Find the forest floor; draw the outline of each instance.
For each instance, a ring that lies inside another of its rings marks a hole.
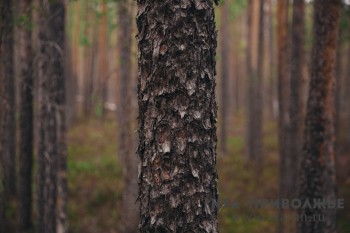
[[[88,233],[116,233],[118,229],[118,224],[123,186],[122,177],[122,169],[117,154],[117,127],[113,120],[102,123],[96,119],[91,121],[77,123],[71,129],[68,136],[69,146],[68,168],[69,172],[69,201],[68,205],[70,232],[75,233],[83,232]],[[253,199],[278,199],[279,169],[277,134],[277,126],[275,122],[267,123],[264,130],[264,156],[262,164],[248,162],[245,156],[244,133],[245,123],[242,116],[231,125],[240,126],[231,130],[228,142],[228,152],[225,156],[218,152],[217,168],[219,177],[219,195],[220,199],[219,220],[220,233],[232,233],[276,232],[278,224],[278,208],[255,208],[249,205]],[[350,213],[348,208],[340,212],[338,219],[341,233],[350,232]],[[295,215],[294,211],[288,211],[285,215],[283,222],[287,233],[295,231]],[[340,197],[346,197],[345,206],[350,197],[350,181],[345,181],[338,188]]]

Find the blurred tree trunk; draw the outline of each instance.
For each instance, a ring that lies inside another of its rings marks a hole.
[[[334,86],[335,80],[334,73],[338,32],[340,5],[340,0],[327,1],[315,0],[314,5],[314,27],[313,31],[314,41],[312,52],[311,69],[311,76],[306,121],[305,136],[301,172],[300,200],[304,200],[322,199],[330,201],[336,201],[335,161],[334,146],[334,127],[333,123],[334,99]],[[298,232],[314,232],[331,233],[336,232],[336,208],[327,209],[307,208],[300,210],[300,214],[312,219],[316,217],[316,221],[299,221]],[[317,216],[323,216],[323,219],[318,220]]]
[[[217,107],[215,99],[215,58],[216,40],[213,1],[205,1],[194,3],[194,1],[159,1],[147,0],[138,2],[137,24],[138,28],[139,61],[138,86],[139,114],[139,142],[138,151],[141,161],[141,168],[139,176],[140,226],[140,232],[218,232],[217,225],[217,175],[215,167],[216,161],[216,125]]]
[[[84,51],[85,55],[84,80],[84,108],[85,118],[88,119],[91,115],[94,108],[94,93],[97,93],[94,89],[95,65],[96,61],[98,57],[98,47],[99,39],[97,19],[96,20],[95,13],[91,9],[90,11],[88,4],[86,6],[86,21],[93,21],[92,26],[88,28],[85,28],[87,36],[91,37],[92,43],[91,41],[91,46],[85,46]]]
[[[268,23],[267,21],[268,29],[268,44],[269,70],[268,81],[269,79],[268,86],[268,96],[267,94],[268,102],[268,110],[269,114],[268,115],[270,119],[276,119],[277,114],[276,113],[275,103],[276,101],[276,78],[275,71],[276,67],[275,50],[275,38],[273,21],[274,19],[274,9],[273,5],[272,0],[269,0],[265,3],[269,6],[267,7]]]
[[[64,28],[65,10],[63,0],[49,2],[41,0],[40,20],[39,45],[40,54],[38,71],[39,77],[39,117],[40,121],[39,132],[38,165],[38,233],[46,233],[67,232],[66,221],[66,194],[67,190],[66,177],[66,156],[65,133],[65,111],[64,104],[65,100],[64,81],[64,44],[65,32]]]
[[[100,19],[99,32],[99,44],[98,48],[99,52],[99,73],[98,71],[99,79],[99,84],[101,103],[102,116],[103,120],[105,118],[106,110],[104,104],[106,103],[108,94],[107,93],[108,90],[107,85],[108,62],[107,53],[108,46],[107,29],[107,9],[106,0],[102,0],[101,3],[101,13],[102,15]]]
[[[8,220],[6,214],[7,207],[9,199],[8,175],[9,177],[8,166],[9,162],[8,159],[7,140],[8,142],[7,133],[8,129],[7,124],[9,116],[8,89],[8,79],[6,71],[6,62],[8,49],[7,44],[7,38],[11,33],[11,28],[9,27],[11,20],[11,5],[12,1],[0,1],[0,8],[1,12],[0,19],[0,84],[0,127],[0,147],[1,177],[0,195],[1,199],[0,212],[0,232],[5,233],[9,231],[8,226]]]
[[[133,129],[133,119],[131,105],[132,100],[131,95],[132,87],[131,64],[131,51],[132,19],[132,14],[131,1],[125,0],[119,1],[118,10],[118,14],[120,29],[119,35],[120,61],[120,76],[119,93],[120,93],[118,110],[119,140],[119,155],[123,164],[123,172],[124,188],[122,200],[122,207],[123,213],[121,219],[122,223],[120,229],[122,233],[132,233],[138,231],[139,214],[136,202],[137,198],[137,178],[138,162],[137,157],[134,151],[135,141]]]
[[[306,32],[304,23],[305,13],[305,4],[304,0],[293,0],[293,15],[292,30],[291,67],[290,90],[290,103],[289,107],[290,115],[290,166],[290,174],[288,174],[287,191],[290,198],[297,196],[297,187],[300,156],[302,149],[302,143],[305,109],[306,105],[302,94],[305,88],[303,73],[303,66],[305,62],[304,56],[305,56],[304,46],[305,42],[304,36]]]
[[[220,126],[221,130],[220,139],[220,146],[221,152],[225,155],[227,152],[227,133],[228,123],[227,119],[229,111],[228,108],[229,107],[228,100],[229,100],[228,93],[229,69],[228,70],[229,58],[229,45],[228,43],[230,39],[228,30],[229,28],[228,10],[229,6],[226,0],[221,7],[221,65],[221,103]]]
[[[279,143],[280,165],[280,198],[286,198],[286,183],[287,179],[286,177],[288,173],[286,170],[289,164],[288,136],[288,122],[289,120],[287,104],[288,98],[288,77],[287,73],[291,71],[288,70],[288,32],[287,34],[288,26],[288,0],[281,0],[277,2],[277,52],[278,68],[277,72],[278,80],[278,88],[279,110],[279,116],[278,123],[279,129],[278,133]],[[281,233],[284,231],[283,221],[279,221],[278,228],[278,232]],[[280,208],[279,215],[280,218],[283,218],[283,210],[284,209]]]
[[[254,121],[253,117],[254,103],[253,97],[254,89],[253,75],[252,54],[252,37],[253,31],[252,33],[253,23],[253,0],[248,0],[247,15],[247,33],[246,62],[248,84],[247,87],[247,98],[248,102],[247,111],[247,119],[248,117],[247,126],[247,154],[249,159],[253,159],[254,149]]]
[[[262,111],[264,101],[263,100],[263,94],[262,92],[264,76],[264,30],[265,14],[264,12],[265,0],[259,0],[259,15],[258,36],[257,59],[257,71],[255,85],[256,85],[255,90],[254,97],[256,102],[254,111],[255,131],[255,146],[254,144],[255,155],[254,157],[259,160],[262,160],[263,156],[263,128],[263,109]]]
[[[34,86],[33,77],[33,59],[31,33],[30,25],[31,23],[31,9],[32,5],[30,0],[19,0],[19,16],[28,19],[20,24],[18,29],[19,37],[19,41],[18,45],[19,57],[20,80],[19,84],[20,88],[20,142],[19,165],[19,226],[20,232],[30,232],[32,228],[32,170],[34,134],[33,133],[33,90]]]

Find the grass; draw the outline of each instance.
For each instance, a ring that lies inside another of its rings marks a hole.
[[[68,159],[69,177],[69,216],[70,232],[75,233],[81,232],[88,233],[97,233],[101,232],[112,233],[118,232],[122,189],[122,168],[117,157],[117,127],[115,123],[107,121],[103,124],[97,121],[89,121],[84,123],[80,123],[71,128],[69,135],[69,155]],[[263,209],[253,208],[247,204],[252,198],[278,198],[279,169],[277,128],[276,123],[272,122],[265,124],[264,133],[264,158],[262,163],[248,162],[245,153],[244,127],[243,119],[236,119],[235,125],[241,126],[230,131],[230,136],[228,140],[228,154],[224,156],[219,154],[217,163],[220,206],[219,213],[219,230],[223,233],[245,233],[276,232],[278,221],[278,210],[269,208]],[[339,219],[340,233],[350,232],[349,215],[349,210],[342,210]],[[286,211],[285,232],[295,232],[295,213]],[[350,185],[341,185],[339,189],[339,196],[350,197]]]

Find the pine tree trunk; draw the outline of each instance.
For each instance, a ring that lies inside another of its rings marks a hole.
[[[340,7],[340,0],[330,0],[326,1],[316,0],[314,3],[314,27],[313,31],[314,41],[311,60],[311,77],[307,107],[306,124],[301,172],[300,200],[326,199],[330,201],[335,201],[336,197],[336,184],[335,177],[334,130],[333,120],[334,106],[334,87],[335,79],[334,75],[335,67],[336,50]],[[298,225],[298,232],[303,233],[309,233],[313,232],[324,233],[332,233],[336,232],[336,209],[329,209],[307,208],[300,210],[300,215],[305,215],[308,219],[312,218],[316,221],[300,221]],[[317,216],[323,216],[323,219],[317,220]]]
[[[66,199],[66,157],[65,136],[64,81],[64,41],[65,35],[64,26],[65,12],[63,0],[49,2],[42,0],[41,5],[41,17],[39,37],[40,38],[39,45],[40,53],[38,73],[39,73],[39,117],[40,121],[39,132],[38,165],[38,233],[48,233],[65,232],[66,226],[66,215],[65,211]]]
[[[102,118],[104,119],[106,114],[106,110],[104,104],[106,103],[107,99],[107,79],[108,65],[107,50],[108,46],[107,31],[107,9],[106,0],[102,0],[101,3],[101,11],[102,15],[100,19],[99,32],[99,44],[98,48],[99,54],[99,73],[98,71],[99,78],[99,82],[100,94],[101,102]]]
[[[8,199],[6,180],[7,180],[7,151],[6,147],[7,143],[7,136],[6,134],[7,130],[8,108],[7,96],[8,80],[5,71],[5,55],[6,43],[6,36],[8,32],[7,21],[8,21],[9,5],[10,1],[0,1],[0,8],[1,12],[0,17],[0,62],[0,110],[0,153],[1,171],[0,178],[1,176],[0,195],[0,233],[4,233],[8,232],[7,225],[7,221],[5,213],[6,211]]]
[[[131,1],[125,0],[119,1],[118,9],[118,13],[120,29],[119,35],[120,57],[120,69],[119,99],[120,101],[118,113],[119,130],[119,156],[122,160],[123,168],[124,189],[122,198],[123,212],[121,221],[122,223],[120,229],[122,233],[132,233],[138,231],[139,214],[136,202],[137,198],[137,176],[138,162],[137,157],[134,151],[136,138],[134,138],[133,121],[134,118],[132,113],[131,104],[132,100],[131,95],[132,87],[131,64],[131,56],[132,14]]]
[[[304,88],[303,66],[305,62],[304,42],[305,29],[304,22],[305,14],[304,12],[305,4],[304,0],[294,0],[293,5],[293,14],[292,33],[291,65],[290,94],[290,104],[289,108],[290,114],[290,155],[291,159],[289,180],[287,189],[288,189],[288,197],[296,197],[297,193],[297,186],[299,166],[300,156],[302,149],[303,125],[304,125],[305,103],[302,97],[305,86]]]
[[[228,18],[229,5],[225,1],[221,7],[221,66],[221,109],[220,120],[221,118],[220,127],[220,146],[221,152],[225,155],[227,152],[227,129],[228,127],[227,116],[229,112],[228,107],[229,106],[228,101],[229,97],[228,96],[228,86],[229,72],[228,68],[229,60],[229,34],[228,29],[229,25]]]
[[[141,168],[139,176],[140,232],[218,232],[217,225],[217,175],[215,167],[216,161],[216,125],[217,107],[215,97],[215,62],[216,38],[213,3],[209,0],[201,1],[161,1],[146,0],[138,2],[138,13],[137,17],[139,56],[138,91],[139,109],[139,142],[138,151],[141,161]]]
[[[287,33],[288,25],[288,0],[281,0],[277,2],[277,52],[278,68],[277,72],[278,78],[278,88],[279,110],[279,117],[278,122],[279,128],[278,132],[279,142],[280,166],[280,198],[286,198],[286,183],[287,179],[286,177],[288,173],[287,169],[289,164],[288,135],[288,122],[289,120],[287,104],[288,98],[288,80],[287,73],[289,72],[288,67],[288,37]],[[278,226],[278,233],[284,232],[284,226],[283,221],[279,221]],[[281,207],[279,210],[279,217],[283,219],[284,213]]]
[[[264,10],[265,0],[259,0],[259,22],[258,42],[257,65],[257,72],[255,86],[256,84],[254,96],[256,104],[254,105],[255,109],[254,108],[255,134],[255,143],[254,147],[255,155],[254,157],[258,160],[262,160],[263,156],[263,112],[262,110],[264,101],[263,100],[263,93],[262,93],[264,74],[264,29],[265,15]]]
[[[252,31],[253,25],[253,0],[248,0],[247,15],[247,36],[246,59],[246,63],[248,83],[247,88],[247,98],[248,102],[247,111],[247,119],[248,117],[247,126],[247,146],[246,144],[248,158],[253,160],[254,156],[254,121],[253,117],[254,105],[254,99],[253,97],[254,89],[253,74],[254,76],[252,61],[252,39],[253,29]]]
[[[19,35],[19,55],[20,83],[19,81],[20,89],[20,142],[19,165],[20,166],[19,173],[19,224],[20,232],[29,232],[32,227],[32,182],[33,140],[34,136],[33,131],[33,72],[32,62],[33,62],[31,31],[29,27],[31,18],[31,1],[21,0],[19,3],[19,14],[22,16],[26,16],[29,22],[25,22],[20,26],[18,31]]]

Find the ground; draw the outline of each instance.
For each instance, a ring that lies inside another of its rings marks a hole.
[[[113,233],[117,232],[120,213],[121,198],[123,186],[122,177],[122,170],[117,153],[117,126],[113,120],[102,123],[98,120],[77,122],[71,129],[68,136],[69,148],[68,166],[69,172],[69,221],[71,232],[76,233],[82,232],[87,233]],[[222,155],[219,151],[217,168],[219,176],[219,194],[220,198],[219,221],[219,228],[221,233],[232,233],[276,232],[278,220],[278,210],[273,208],[257,209],[249,206],[249,201],[254,198],[278,198],[279,168],[277,133],[277,126],[275,122],[265,123],[264,136],[264,148],[265,152],[263,162],[258,164],[247,161],[244,152],[244,128],[245,124],[243,116],[235,119],[233,125],[240,126],[230,131],[229,146],[229,151],[227,155]],[[339,219],[340,233],[350,232],[350,216],[349,209],[340,210]],[[345,207],[350,196],[350,184],[349,179],[344,179],[339,187],[339,197],[347,197]],[[284,221],[287,233],[295,231],[294,212],[288,211]]]

